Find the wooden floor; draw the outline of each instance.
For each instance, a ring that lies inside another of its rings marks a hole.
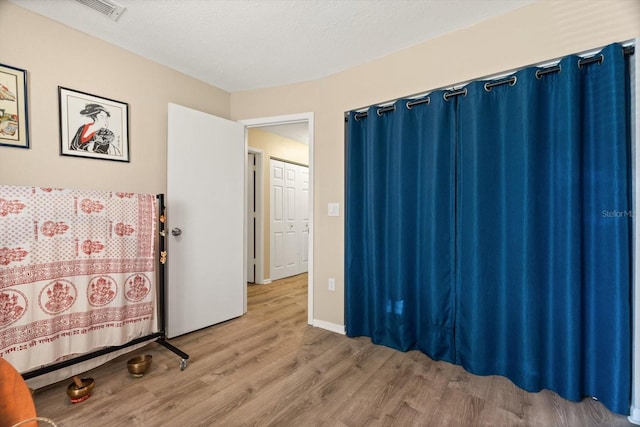
[[[566,401],[552,392],[528,393],[516,387],[507,379],[495,376],[481,377],[469,374],[459,367],[445,362],[435,362],[417,351],[404,353],[373,344],[366,338],[354,339],[307,325],[307,275],[301,275],[265,285],[250,285],[248,292],[248,313],[240,318],[174,339],[172,343],[190,355],[188,367],[182,372],[179,368],[179,357],[155,343],[118,358],[85,374],[97,380],[92,397],[82,403],[70,404],[65,393],[69,380],[36,391],[34,398],[39,415],[53,419],[61,426],[325,426],[622,426],[630,425],[625,418],[611,413],[598,402],[588,399],[578,403]],[[150,370],[142,379],[128,376],[126,361],[133,354],[152,354],[153,362]]]

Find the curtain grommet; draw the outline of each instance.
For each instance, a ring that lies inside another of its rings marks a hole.
[[[416,105],[423,104],[430,104],[430,98],[431,97],[427,96],[421,99],[411,101],[411,100],[406,102],[406,104],[405,104],[407,109],[410,110]]]
[[[601,52],[599,55],[595,55],[591,57],[587,58],[582,58],[577,61],[578,69],[582,69],[584,65],[587,65],[593,63],[598,63],[600,66],[604,61],[604,56]]]
[[[367,117],[368,115],[368,111],[364,111],[360,112],[355,112],[353,115],[353,117],[355,121],[359,121],[359,120]]]
[[[445,92],[443,95],[443,100],[448,101],[452,96],[456,96],[460,95],[465,96],[467,95],[468,91],[466,87],[462,88],[464,89],[457,90],[453,90],[449,92]]]
[[[560,64],[557,65],[544,68],[543,68],[536,70],[535,75],[536,79],[540,80],[544,75],[556,72],[561,73],[562,69]]]
[[[392,105],[382,107],[378,107],[376,111],[376,114],[381,117],[383,114],[384,113],[391,111],[395,111],[396,109],[395,103]]]
[[[517,80],[517,76],[513,75],[515,76],[512,76],[508,79],[497,80],[492,82],[487,82],[483,85],[486,92],[490,92],[491,91],[493,87],[505,84],[507,84],[507,82],[510,86],[514,86],[516,84]]]

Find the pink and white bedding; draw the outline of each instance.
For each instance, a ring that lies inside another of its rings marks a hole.
[[[0,186],[0,356],[10,362],[20,373],[73,356],[108,346],[120,345],[155,331],[155,267],[156,195],[31,187]]]

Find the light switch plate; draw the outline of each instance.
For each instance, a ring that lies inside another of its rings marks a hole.
[[[339,203],[328,203],[328,216],[339,216],[340,208],[340,207]]]

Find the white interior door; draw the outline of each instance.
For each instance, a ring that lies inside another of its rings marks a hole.
[[[244,125],[174,104],[168,105],[167,216],[167,277],[167,337],[174,337],[242,315],[244,310],[245,273],[244,268],[244,191],[246,154],[244,144]]]
[[[247,153],[247,202],[246,201],[247,208],[247,246],[247,283],[255,283],[256,254],[257,250],[256,241],[257,209],[256,196],[256,157],[254,153]]]

